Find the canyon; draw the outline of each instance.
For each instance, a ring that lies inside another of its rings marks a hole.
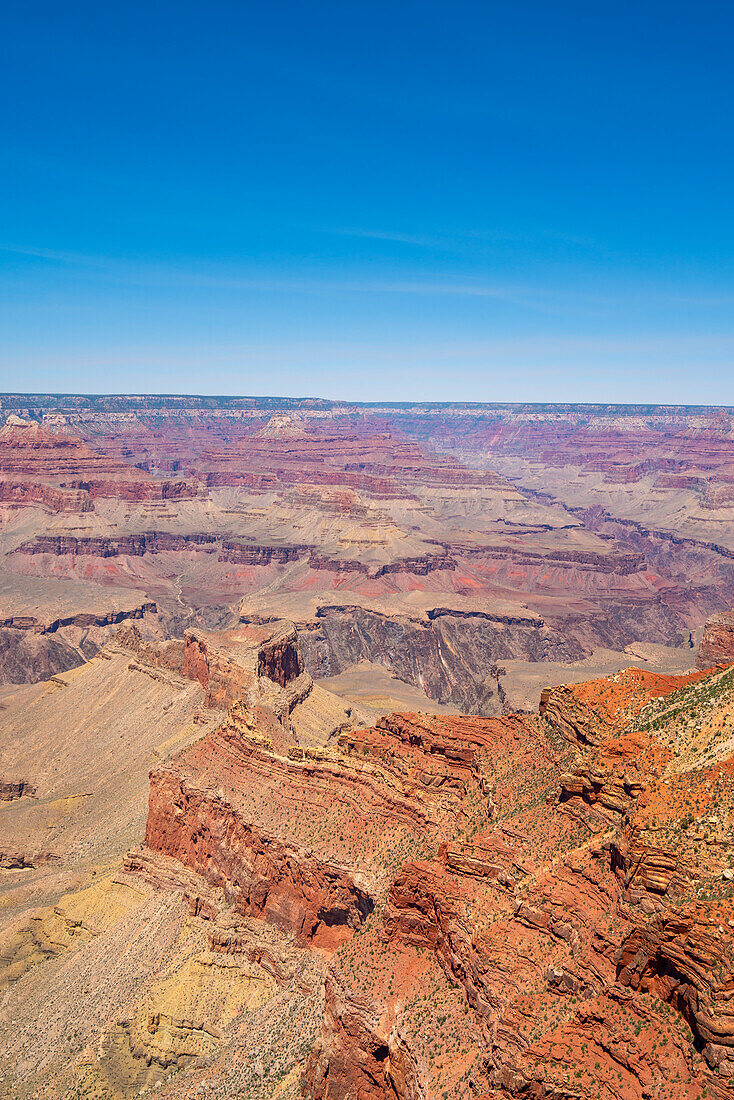
[[[370,719],[317,685],[305,671],[297,630],[285,622],[218,633],[188,630],[182,640],[151,640],[129,622],[86,664],[46,683],[18,688],[5,698],[0,827],[6,921],[0,940],[0,1033],[7,1054],[1,1094],[129,1097],[154,1088],[161,1095],[437,1098],[731,1096],[734,1092],[734,851],[734,663],[670,675],[633,667],[600,679],[544,689],[537,713],[487,717],[401,712]]]
[[[4,395],[0,399],[0,790],[0,1097],[126,1100],[131,1097],[314,1100],[700,1100],[734,1094],[734,410],[644,406],[356,405],[314,399]]]
[[[33,579],[88,586],[97,599],[122,592],[156,608],[155,619],[163,634],[179,636],[188,625],[210,629],[285,617],[299,626],[307,670],[318,678],[347,677],[361,662],[381,667],[437,704],[486,715],[501,714],[506,701],[529,708],[527,684],[548,665],[582,676],[608,668],[609,654],[622,654],[618,666],[653,645],[645,659],[661,671],[686,668],[707,617],[729,610],[734,582],[732,527],[732,413],[726,410],[561,406],[356,406],[318,400],[3,396],[0,468],[4,482],[0,547],[0,578],[15,586]],[[104,638],[97,632],[73,655],[37,638],[49,673],[85,659]],[[28,639],[9,635],[6,682],[20,681]]]

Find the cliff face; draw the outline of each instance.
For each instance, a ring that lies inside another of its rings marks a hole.
[[[0,600],[5,603],[5,616],[0,619],[0,684],[17,684],[38,682],[78,666],[102,648],[118,624],[128,621],[150,619],[156,611],[156,603],[146,600],[136,601],[134,597],[121,602],[112,598],[104,602],[91,599],[68,602],[70,606],[63,610],[58,605],[53,609],[18,600],[11,600],[6,592]]]
[[[237,704],[241,713],[256,714],[267,730],[274,724],[282,726],[284,735],[290,731],[294,710],[307,702],[312,706],[314,695],[328,696],[336,705],[335,713],[345,714],[345,710],[335,699],[319,689],[315,692],[313,680],[304,670],[298,633],[292,623],[281,621],[267,624],[243,624],[236,629],[220,632],[186,629],[182,640],[154,641],[143,637],[133,624],[119,634],[119,642],[138,655],[143,664],[173,671],[190,680],[198,681],[204,689],[206,706],[225,710]]]
[[[668,676],[636,668],[628,668],[610,679],[593,680],[581,684],[545,689],[541,694],[539,713],[554,725],[572,743],[580,745],[597,745],[622,732],[648,704],[704,679],[702,673],[691,672],[680,676]]]
[[[243,817],[232,804],[209,791],[202,791],[170,773],[155,773],[152,780],[145,844],[152,850],[173,857],[203,877],[212,886],[226,888],[228,900],[239,914],[257,916],[270,921],[318,947],[333,947],[360,925],[373,907],[372,899],[338,866],[310,857],[297,847],[267,835]],[[133,856],[127,867],[135,867]]]
[[[699,1042],[708,1065],[727,1078],[734,1078],[734,1014],[731,1003],[731,991],[734,980],[734,943],[731,935],[722,936],[723,928],[731,928],[732,902],[728,897],[712,907],[693,903],[655,918],[642,928],[634,928],[617,953],[617,977],[621,985],[651,993],[678,1010],[685,1018]]]
[[[387,1034],[381,1025],[379,1008],[367,998],[351,997],[337,968],[332,967],[325,984],[324,1020],[321,1039],[311,1054],[303,1080],[304,1093],[323,1100],[342,1100],[350,1095],[369,1100],[421,1100],[425,1095],[413,1054],[397,1028],[392,1028]]]
[[[348,407],[330,403],[178,398],[10,399],[0,404],[35,418],[58,406],[70,420],[9,424],[0,453],[0,665],[42,676],[72,665],[102,644],[118,613],[143,616],[87,666],[2,696],[3,920],[44,893],[48,911],[0,934],[0,981],[15,983],[0,1013],[8,1095],[132,1097],[158,1083],[162,1100],[198,1095],[380,1100],[693,1100],[734,1095],[731,1049],[733,696],[725,620],[709,627],[698,673],[670,677],[634,670],[600,679],[596,671],[624,665],[623,645],[642,643],[629,658],[662,669],[687,668],[691,633],[734,595],[732,524],[733,411],[551,407]],[[413,689],[389,716],[369,685],[355,697],[376,702],[368,717],[327,692],[310,677],[340,674],[344,686],[361,660],[395,672]],[[446,706],[487,715],[509,709],[503,686],[515,673],[538,685],[582,673],[593,680],[543,692],[540,715],[446,716]],[[62,602],[64,585],[98,587],[93,604]],[[160,643],[152,602],[178,638]],[[443,704],[435,718],[419,714],[422,693]],[[40,613],[41,585],[54,583],[50,615]],[[223,632],[200,628],[237,621],[243,625]],[[682,648],[660,656],[651,641]],[[584,659],[587,673],[558,667]],[[83,884],[94,897],[68,899]],[[134,594],[122,607],[108,595]]]
[[[707,619],[699,650],[697,661],[698,667],[703,669],[710,668],[716,665],[730,662],[734,660],[734,612],[724,612]]]
[[[152,776],[145,849],[128,857],[128,868],[165,883],[179,875],[193,912],[213,923],[215,941],[230,942],[217,929],[232,911],[272,923],[304,946],[329,952],[321,1033],[302,1069],[302,1093],[312,1100],[431,1100],[446,1097],[611,1097],[730,1096],[734,1090],[734,1030],[729,1005],[734,938],[734,876],[725,839],[734,817],[734,760],[725,733],[734,705],[734,668],[667,678],[633,669],[613,677],[544,693],[542,716],[493,719],[394,714],[369,727],[344,729],[320,747],[305,748],[261,710],[235,702],[225,722]],[[259,669],[279,691],[301,675],[277,637]]]
[[[17,552],[27,554],[41,554],[81,556],[92,556],[104,558],[126,556],[141,557],[148,553],[179,552],[192,550],[210,552],[218,551],[216,536],[203,533],[175,534],[164,532],[149,531],[138,535],[126,535],[115,537],[80,537],[69,535],[43,535],[19,546]]]
[[[510,660],[574,662],[600,646],[630,644],[642,631],[643,622],[648,628],[648,638],[665,634],[666,613],[658,606],[618,615],[615,622],[596,620],[582,622],[573,617],[563,621],[548,622],[525,609],[483,604],[474,609],[466,602],[459,608],[429,605],[425,616],[390,614],[356,605],[327,605],[318,609],[315,620],[300,630],[306,669],[318,678],[336,675],[364,659],[389,666],[400,679],[420,687],[430,697],[466,713],[492,714],[503,711],[497,683],[488,673],[499,662]]]
[[[0,500],[7,503],[20,504],[40,503],[61,511],[87,511],[92,509],[95,498],[116,498],[127,501],[179,500],[196,495],[196,486],[183,481],[157,480],[149,474],[101,453],[92,451],[81,439],[66,432],[53,432],[35,421],[12,415],[0,432]]]

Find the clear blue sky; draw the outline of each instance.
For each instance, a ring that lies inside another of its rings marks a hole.
[[[0,186],[0,389],[112,392],[181,392],[313,395],[352,399],[594,400],[734,403],[734,77],[734,6],[724,0],[573,2],[503,0],[290,2],[237,0],[89,2],[23,0],[2,5],[0,60],[3,102]]]

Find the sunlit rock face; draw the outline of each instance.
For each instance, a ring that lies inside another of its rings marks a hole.
[[[351,408],[325,403],[171,403],[106,398],[44,416],[44,406],[8,408],[0,473],[10,487],[0,505],[0,865],[3,901],[0,934],[0,1039],[4,1056],[0,1095],[23,1099],[42,1094],[126,1100],[154,1088],[160,1097],[306,1097],[312,1100],[663,1099],[732,1096],[734,671],[728,637],[733,565],[727,481],[732,439],[729,415],[704,411],[479,407]]]
[[[723,612],[709,618],[706,623],[699,649],[697,663],[699,668],[709,668],[719,664],[734,661],[734,612]]]
[[[339,678],[364,661],[385,668],[438,705],[488,715],[534,704],[542,665],[584,664],[575,678],[609,671],[608,654],[629,650],[661,671],[681,671],[707,615],[724,610],[734,596],[734,549],[727,482],[733,461],[731,418],[719,410],[552,406],[352,406],[331,402],[232,399],[92,398],[46,399],[2,399],[8,422],[0,433],[0,508],[8,519],[0,530],[1,565],[14,577],[54,579],[131,593],[155,602],[158,626],[165,635],[285,618],[298,624],[306,672],[319,678]],[[27,677],[69,666],[69,655],[49,645],[44,660],[33,659],[20,644],[14,666],[28,665]],[[635,650],[653,645],[678,653]]]

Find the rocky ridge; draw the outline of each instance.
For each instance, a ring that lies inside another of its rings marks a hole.
[[[732,410],[500,407],[355,407],[322,402],[70,398],[39,427],[10,421],[0,504],[5,665],[47,682],[0,689],[0,902],[0,1029],[7,1065],[0,1095],[123,1099],[156,1087],[161,1097],[227,1096],[443,1100],[457,1097],[652,1100],[732,1096],[732,802],[734,691],[727,612],[734,583],[731,540]],[[325,691],[313,676],[347,680],[354,669],[399,675],[409,700],[365,712]],[[508,667],[525,662],[539,686],[584,674],[586,682],[544,690],[539,713],[507,714]],[[28,420],[48,413],[48,403],[4,397],[1,407]],[[694,661],[695,633],[710,613],[695,672],[669,676]],[[653,662],[651,641],[676,645],[675,663]],[[111,643],[106,636],[122,610],[132,619]],[[600,678],[592,661],[601,648],[612,675]],[[435,717],[418,713],[427,696],[437,703]],[[448,716],[447,703],[476,716]]]
[[[51,431],[38,422],[11,415],[0,432],[0,502],[21,505],[37,503],[46,505],[53,510],[85,512],[94,509],[94,499],[109,497],[132,501],[178,499],[194,495],[196,486],[178,481],[157,481],[145,472],[91,450],[83,440],[64,431]]]
[[[272,1095],[258,1063],[277,1073],[282,1095],[327,1100],[533,1097],[616,1098],[728,1097],[734,1093],[734,1029],[730,1012],[734,927],[734,666],[670,677],[637,669],[543,693],[540,714],[487,718],[399,713],[365,725],[308,678],[292,624],[253,624],[219,635],[191,629],[181,641],[157,642],[129,624],[96,663],[124,660],[128,672],[156,691],[193,690],[207,720],[180,750],[153,764],[144,844],[129,849],[123,867],[42,912],[33,930],[14,933],[0,947],[18,1012],[49,966],[64,974],[127,937],[158,926],[161,956],[70,1064],[53,1069],[52,1081],[124,1098],[156,1084],[161,1097],[184,1097],[205,1082],[220,1095]],[[45,781],[3,769],[8,808],[35,804]],[[110,972],[125,974],[125,951]]]
[[[734,805],[734,756],[715,721],[734,704],[734,670],[725,668],[678,677],[657,676],[634,669],[608,679],[545,692],[540,715],[489,719],[396,714],[364,729],[351,729],[317,750],[278,742],[235,703],[226,721],[152,777],[146,848],[128,857],[127,868],[154,880],[161,864],[169,877],[197,875],[203,896],[188,903],[215,926],[231,913],[262,918],[309,949],[327,950],[332,957],[325,979],[323,1030],[302,1071],[302,1095],[313,1098],[475,1096],[662,1097],[732,1094],[734,1035],[729,1009],[734,918],[734,871],[728,833]],[[701,718],[700,741],[686,736],[685,716],[692,709]]]

